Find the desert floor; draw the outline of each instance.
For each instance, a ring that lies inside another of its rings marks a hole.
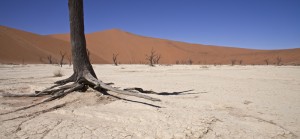
[[[125,99],[120,99],[102,95],[90,89],[86,93],[76,92],[68,95],[63,98],[22,111],[4,115],[0,115],[0,138],[100,138],[106,139],[111,138],[238,138],[300,138],[300,67],[288,66],[223,66],[179,65],[150,67],[146,65],[122,65],[118,66],[108,65],[94,65],[98,78],[105,82],[113,82],[115,87],[127,88],[132,87],[140,87],[162,93],[158,95],[154,94],[149,95],[161,99],[161,102],[153,102],[139,98],[125,96],[112,93],[114,95]],[[53,72],[61,68],[53,65],[0,65],[0,93],[10,92],[15,93],[29,93],[51,86],[54,81],[66,78],[72,74],[72,68],[66,65],[60,70],[64,73],[64,77],[53,77]],[[6,98],[0,97],[0,114],[37,102],[44,98]],[[65,107],[43,113],[41,111],[62,103],[68,103]],[[40,112],[33,115],[28,115],[38,111]]]

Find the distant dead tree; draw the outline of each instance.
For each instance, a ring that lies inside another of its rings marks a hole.
[[[234,64],[235,66],[236,60],[236,59],[232,59],[231,62],[232,67]]]
[[[91,61],[90,56],[90,52],[87,48],[86,50],[89,61]]]
[[[73,65],[72,64],[72,56],[71,55],[67,55],[67,59],[69,63],[69,66]]]
[[[180,64],[179,60],[176,60],[176,64]]]
[[[277,57],[276,60],[276,65],[279,66],[280,66],[282,61],[281,57]]]
[[[148,55],[146,55],[146,59],[149,63],[150,66],[154,66],[154,60],[156,56],[156,53],[154,49],[152,47],[150,54]]]
[[[115,66],[118,66],[118,63],[117,58],[118,54],[114,54],[113,52],[113,62]]]
[[[50,55],[48,56],[47,57],[49,64],[53,64],[52,56]]]
[[[159,60],[161,59],[161,55],[160,54],[158,55],[154,58],[154,64],[159,64]]]
[[[244,60],[239,60],[239,65],[242,65],[243,61]]]
[[[64,52],[60,51],[60,57],[61,55],[60,62],[61,63],[59,63],[62,68],[64,57],[65,59],[66,52]]]
[[[185,64],[187,63],[183,60],[181,60],[181,64]]]
[[[193,64],[193,60],[189,58],[187,62],[187,64],[192,65]]]
[[[265,59],[264,61],[268,66],[269,64],[269,59]]]

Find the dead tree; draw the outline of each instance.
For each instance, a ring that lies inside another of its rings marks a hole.
[[[161,55],[160,54],[158,55],[154,58],[154,64],[159,64],[159,60],[161,59]]]
[[[232,59],[231,61],[231,65],[234,66],[236,62],[236,59]]]
[[[61,55],[60,64],[61,68],[62,67],[64,58],[66,54],[66,52],[64,52],[60,51],[60,57]]]
[[[118,66],[118,63],[117,58],[118,54],[113,54],[113,62],[115,66]]]
[[[265,59],[264,61],[268,66],[269,64],[269,59]]]
[[[281,57],[277,57],[276,60],[276,65],[279,66],[280,66],[282,61]]]
[[[180,64],[179,60],[176,60],[176,64]]]
[[[187,64],[192,65],[193,64],[193,60],[189,58],[187,62]]]
[[[151,55],[146,55],[146,59],[149,63],[150,66],[154,66],[154,60],[156,56],[156,53],[154,49],[152,47],[150,54]]]
[[[242,65],[243,61],[244,60],[239,60],[239,65]]]
[[[50,54],[48,57],[47,55],[48,62],[49,64],[53,64],[52,56]]]
[[[12,94],[10,93],[2,94],[2,96],[7,97],[32,97],[49,96],[44,99],[35,103],[15,110],[0,114],[1,115],[23,110],[45,103],[56,99],[61,98],[75,91],[80,91],[85,92],[89,87],[105,95],[109,95],[107,91],[111,91],[116,93],[138,97],[154,101],[160,101],[159,99],[148,96],[137,92],[132,90],[121,90],[117,88],[111,86],[105,83],[98,79],[90,62],[88,56],[86,49],[86,43],[84,33],[83,5],[83,0],[69,0],[68,2],[69,10],[70,24],[70,28],[71,36],[70,34],[71,42],[72,53],[73,67],[73,74],[69,78],[62,80],[56,81],[54,85],[42,91],[37,91],[31,94]],[[73,84],[66,84],[71,83]]]

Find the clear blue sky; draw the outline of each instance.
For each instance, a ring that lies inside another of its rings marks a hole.
[[[272,49],[295,48],[300,48],[300,0],[85,0],[84,6],[85,14],[85,31],[88,33],[115,28],[117,28],[140,35],[181,41],[195,43],[258,49]],[[65,33],[69,32],[68,7],[67,0],[2,0],[0,7],[0,25],[7,26],[40,34],[48,34]]]

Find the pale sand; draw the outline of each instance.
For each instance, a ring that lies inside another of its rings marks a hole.
[[[151,89],[158,92],[179,92],[193,89],[193,91],[183,93],[179,95],[149,95],[163,100],[160,102],[153,102],[135,97],[119,96],[131,101],[120,100],[98,95],[90,89],[87,93],[72,93],[64,98],[23,111],[5,115],[0,115],[0,138],[102,138],[161,138],[165,139],[170,138],[300,138],[300,67],[286,66],[220,66],[180,65],[151,67],[144,65],[121,65],[117,67],[110,65],[94,65],[98,78],[106,82],[114,82],[116,87],[141,87],[145,89]],[[72,74],[72,68],[68,66],[62,67],[65,77],[53,77],[53,72],[60,67],[49,65],[0,65],[0,92],[27,93],[43,89],[51,85],[54,81],[68,77]],[[41,98],[0,98],[0,113],[35,102]],[[62,108],[29,118],[21,118],[8,121],[4,120],[47,108],[65,102],[72,102]],[[148,104],[163,107],[158,108]]]

